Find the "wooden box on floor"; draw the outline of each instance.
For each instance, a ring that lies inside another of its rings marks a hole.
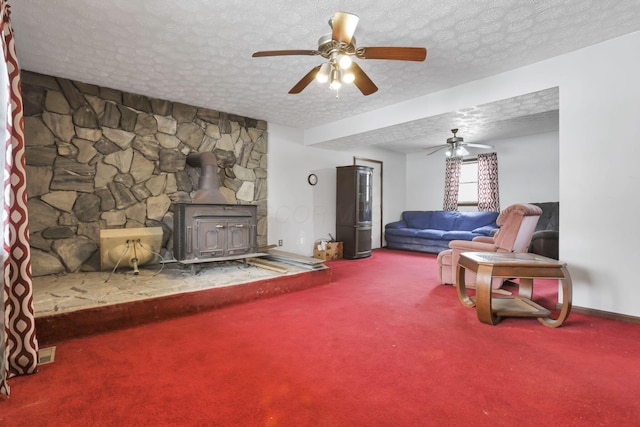
[[[321,248],[322,242],[317,242],[314,248],[313,257],[319,259],[326,261],[341,259],[343,258],[343,242],[326,242],[324,251]]]

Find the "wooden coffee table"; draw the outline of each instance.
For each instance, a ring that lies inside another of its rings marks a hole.
[[[456,287],[459,299],[466,306],[476,308],[478,318],[481,322],[494,325],[503,317],[534,317],[545,326],[553,328],[561,326],[571,311],[572,291],[572,284],[570,276],[565,264],[556,260],[529,253],[503,253],[467,252],[461,254],[457,268]],[[557,279],[561,281],[561,292],[562,302],[559,315],[555,320],[550,317],[551,311],[532,301],[534,279]],[[519,288],[517,296],[493,296],[491,284],[493,278],[519,278]],[[465,272],[466,268],[477,274],[475,297],[468,297],[465,281]]]

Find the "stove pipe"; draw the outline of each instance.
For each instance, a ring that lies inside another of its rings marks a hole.
[[[198,184],[198,188],[193,199],[194,203],[229,204],[219,189],[220,185],[217,173],[218,168],[217,164],[217,160],[214,154],[210,152],[203,152],[201,153],[192,153],[188,155],[186,160],[187,164],[193,167],[200,167],[201,170]]]

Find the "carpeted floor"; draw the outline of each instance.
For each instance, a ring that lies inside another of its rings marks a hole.
[[[479,323],[474,310],[460,305],[454,287],[437,285],[434,255],[377,249],[369,259],[330,262],[334,283],[267,299],[139,327],[58,343],[55,363],[42,366],[36,375],[11,379],[12,397],[0,402],[0,425],[83,425],[350,426],[531,426],[535,425],[604,426],[639,425],[640,325],[572,313],[560,329],[545,328],[534,319],[507,318],[494,327]],[[550,300],[555,286],[549,284],[533,295]]]

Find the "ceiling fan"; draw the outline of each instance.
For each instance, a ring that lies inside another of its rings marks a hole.
[[[324,35],[318,40],[318,48],[314,50],[286,50],[260,51],[253,53],[251,57],[259,57],[297,55],[319,55],[328,60],[325,64],[316,66],[291,88],[288,94],[296,94],[301,92],[315,79],[322,83],[329,81],[330,88],[338,92],[343,84],[352,83],[366,96],[376,92],[378,88],[357,63],[352,60],[353,56],[362,59],[400,60],[407,61],[424,61],[426,57],[426,49],[421,47],[356,47],[356,41],[353,36],[359,20],[358,16],[345,12],[335,12],[329,21],[332,32]]]
[[[456,156],[465,156],[470,154],[466,147],[489,149],[493,148],[492,145],[472,143],[465,143],[463,138],[457,136],[458,129],[450,129],[454,136],[447,139],[445,144],[442,145],[427,153],[427,157],[447,147],[446,155],[447,157]]]

